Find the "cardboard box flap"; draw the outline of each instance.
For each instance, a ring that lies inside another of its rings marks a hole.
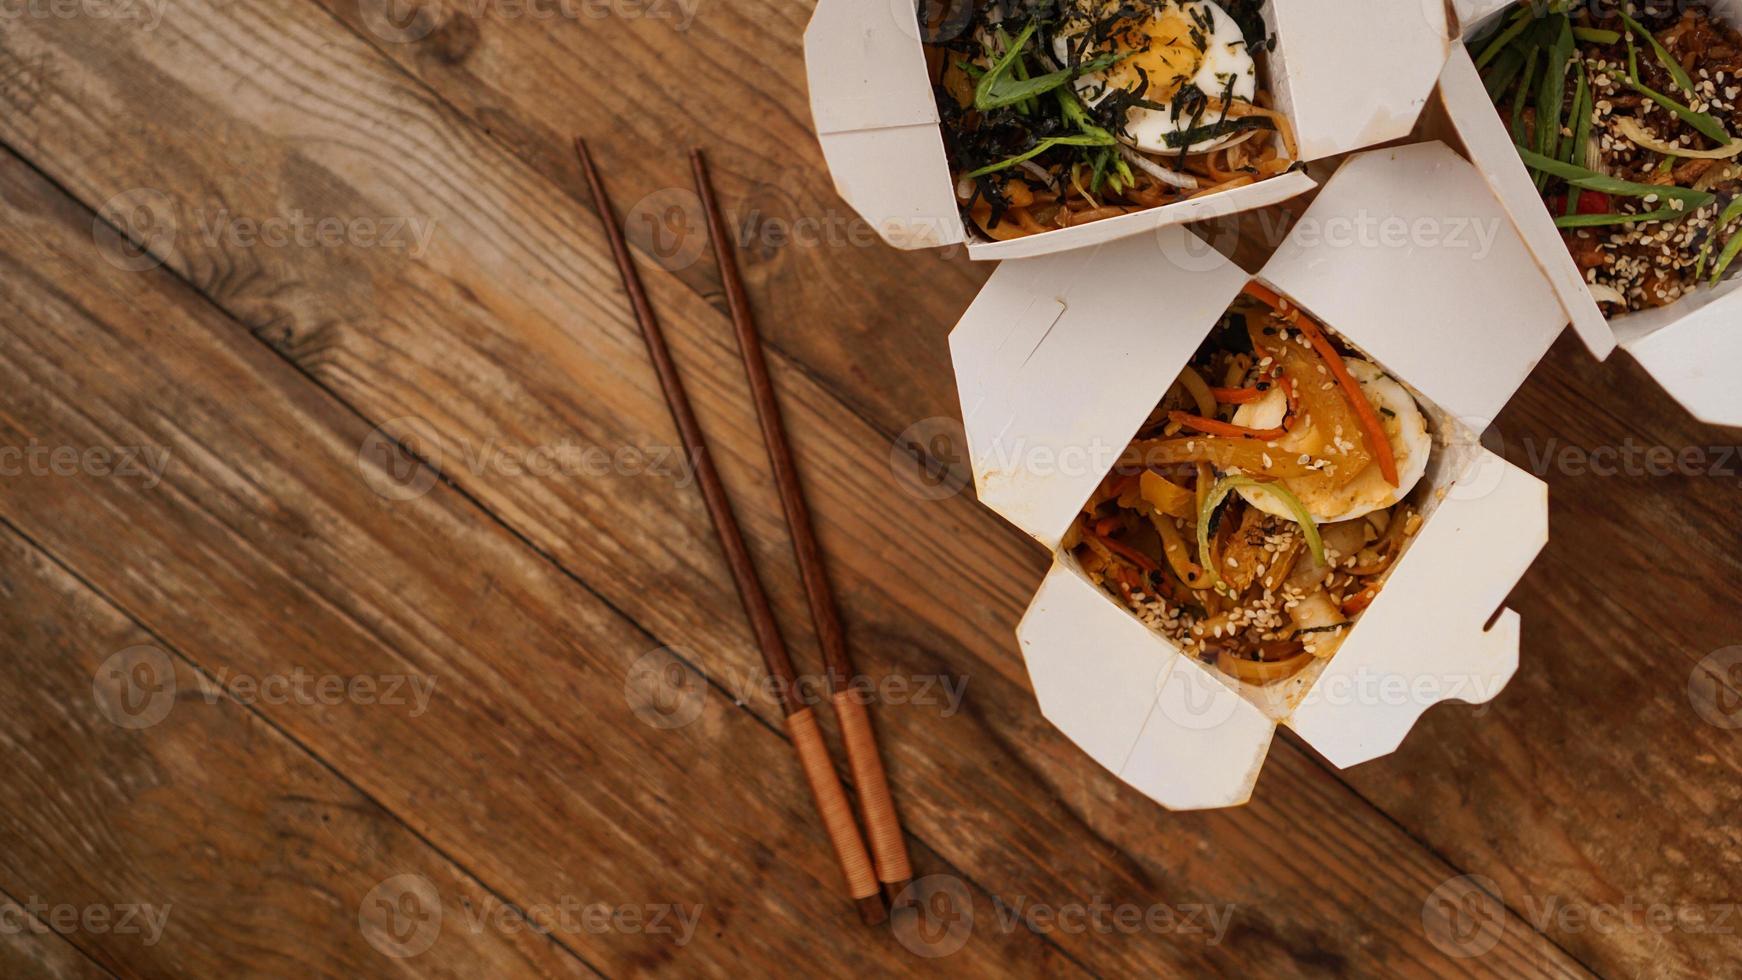
[[[1519,622],[1516,613],[1506,609],[1490,627],[1485,625],[1547,541],[1547,485],[1477,446],[1468,466],[1424,525],[1378,595],[1286,723],[1338,767],[1356,764],[1394,751],[1426,708],[1447,699],[1478,703],[1491,699],[1513,675],[1518,663]]]
[[[1154,705],[1138,739],[1118,775],[1156,801],[1173,810],[1203,809],[1240,805],[1249,801],[1274,736],[1276,723],[1215,675],[1215,669],[1187,656],[1175,654],[1172,670],[1164,677]]]
[[[1245,283],[1246,274],[1181,226],[1166,226],[1146,235],[1075,251],[1002,263],[952,331],[950,342],[970,460],[981,502],[1052,549],[1056,547],[1077,513],[1196,348]]]
[[[1481,431],[1515,392],[1564,326],[1565,315],[1505,212],[1478,171],[1445,144],[1432,142],[1371,151],[1349,158],[1326,185],[1261,273],[1262,278],[1443,409]]]
[[[1742,384],[1735,379],[1736,364],[1742,363],[1742,279],[1730,279],[1711,289],[1702,289],[1689,294],[1673,306],[1637,312],[1615,321],[1617,336],[1624,348],[1675,398],[1697,418],[1706,423],[1742,427]]]
[[[1344,0],[1330,7],[1321,2],[1286,2],[1275,0],[1265,8],[1277,44],[1270,60],[1278,104],[1294,121],[1304,160],[1317,159],[1408,136],[1426,103],[1453,40],[1444,0]]]
[[[1088,579],[1068,556],[1060,556],[1037,592],[1017,631],[1038,703],[1045,717],[1099,764],[1171,810],[1237,805],[1248,800],[1274,733],[1274,723],[1250,703],[1129,614],[1115,610],[1105,593]]]
[[[1147,721],[1162,679],[1178,655],[1168,642],[1128,615],[1111,615],[1106,595],[1083,575],[1066,556],[1054,563],[1016,630],[1041,713],[1097,762],[1117,774]]]
[[[964,239],[920,38],[915,4],[820,0],[803,37],[812,112],[822,149],[838,193],[891,244],[900,248],[918,248],[958,243]]]
[[[1615,335],[1589,292],[1512,141],[1490,99],[1465,45],[1456,45],[1442,72],[1439,90],[1450,120],[1468,155],[1489,184],[1532,255],[1532,263],[1543,272],[1560,300],[1564,319],[1570,319],[1576,333],[1598,359],[1606,358],[1616,346]]]

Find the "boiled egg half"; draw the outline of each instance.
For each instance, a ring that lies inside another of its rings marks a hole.
[[[1228,13],[1212,0],[1076,0],[1076,13],[1069,15],[1054,36],[1054,54],[1061,64],[1081,63],[1111,52],[1124,57],[1105,71],[1086,73],[1073,83],[1081,100],[1095,106],[1118,90],[1141,91],[1141,98],[1164,108],[1133,107],[1127,111],[1126,141],[1138,148],[1156,154],[1180,154],[1182,134],[1214,123],[1222,117],[1219,109],[1204,112],[1194,123],[1194,113],[1183,106],[1175,113],[1175,96],[1189,83],[1214,100],[1228,93],[1241,100],[1252,101],[1257,90],[1256,65],[1240,28]],[[1182,149],[1189,153],[1205,152],[1245,135],[1230,134],[1197,141]]]
[[[1369,361],[1350,358],[1344,362],[1369,402],[1375,407],[1396,460],[1399,485],[1393,488],[1385,479],[1377,464],[1370,464],[1343,487],[1335,487],[1323,480],[1285,480],[1282,484],[1295,494],[1318,523],[1330,523],[1353,519],[1401,502],[1425,474],[1433,444],[1422,412],[1409,391]],[[1256,428],[1273,428],[1282,425],[1288,408],[1287,397],[1279,386],[1263,398],[1240,407],[1233,419],[1236,424]],[[1258,488],[1242,487],[1237,490],[1249,504],[1264,512],[1291,521],[1295,519],[1293,512],[1274,495]],[[1299,451],[1324,443],[1324,434],[1300,426],[1276,444],[1282,452]]]

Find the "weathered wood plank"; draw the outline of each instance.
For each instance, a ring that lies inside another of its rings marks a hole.
[[[0,508],[209,673],[237,691],[253,677],[407,676],[428,681],[426,705],[261,703],[258,710],[517,905],[703,906],[701,925],[687,944],[669,930],[582,927],[559,937],[607,972],[643,972],[666,966],[723,974],[739,961],[776,963],[816,952],[815,931],[824,930],[829,960],[841,969],[871,969],[902,953],[887,933],[858,927],[785,741],[690,674],[676,692],[689,724],[660,723],[663,670],[685,670],[654,642],[443,485],[412,501],[388,501],[369,489],[382,464],[358,454],[370,428],[165,273],[131,274],[106,265],[83,235],[90,218],[9,157],[0,173],[8,220],[0,234],[0,315],[9,326],[0,350],[0,445],[165,451],[169,464],[136,478],[107,465],[62,476],[51,461],[6,482]],[[974,969],[1069,971],[1069,965],[1030,932],[979,936],[957,956]],[[922,868],[949,870],[929,850],[918,851]]]
[[[39,977],[48,980],[105,980],[113,976],[84,954],[63,935],[54,933],[51,926],[37,918],[21,904],[0,894],[0,920],[8,925],[0,934],[0,972],[7,976]]]
[[[191,9],[147,39],[64,33],[42,24],[6,39],[18,58],[42,54],[73,75],[102,70],[139,83],[107,92],[129,114],[146,112],[140,91],[182,107],[162,118],[197,118],[218,135],[221,162],[168,121],[115,141],[95,99],[73,112],[67,85],[2,133],[83,199],[97,205],[127,186],[157,187],[187,216],[223,205],[257,219],[301,208],[318,215],[402,214],[434,219],[444,232],[417,262],[376,249],[253,249],[188,233],[175,238],[170,264],[372,418],[424,417],[444,460],[463,460],[483,445],[668,445],[661,404],[620,309],[597,234],[569,199],[398,76],[291,5]],[[1324,823],[1305,792],[1264,795],[1248,811],[1171,817],[1096,770],[1037,717],[1009,636],[1042,558],[969,500],[917,501],[896,488],[877,435],[786,359],[776,366],[813,494],[825,547],[832,555],[863,662],[879,675],[969,675],[973,685],[965,713],[946,718],[914,709],[882,712],[892,770],[911,829],[1004,900],[1234,903],[1249,941],[1208,949],[1172,935],[1141,935],[1113,945],[1082,934],[1053,936],[1071,954],[1106,970],[1214,965],[1277,969],[1323,959],[1374,971],[1406,964],[1450,970],[1420,931],[1423,894],[1454,871],[1427,856],[1295,749],[1279,748],[1265,783],[1298,781],[1330,796],[1347,821],[1312,851],[1281,851],[1269,842],[1274,829]],[[531,479],[460,466],[450,476],[661,639],[691,648],[706,671],[742,692],[756,674],[728,594],[697,583],[723,582],[697,501],[663,482],[619,474],[595,481]],[[679,283],[651,283],[748,519],[763,554],[781,560],[785,546],[723,319]],[[1564,957],[1524,931],[1494,954],[1515,970],[1566,968]],[[785,562],[770,565],[788,624],[802,624],[802,603]],[[1341,866],[1368,894],[1322,891],[1326,863]],[[1399,876],[1374,880],[1366,872],[1377,840]],[[1294,910],[1311,905],[1324,926],[1308,935],[1291,926]],[[235,166],[277,181],[242,185],[219,176]],[[198,67],[179,67],[181,49],[205,52]],[[257,49],[262,37],[279,39],[269,55]]]
[[[116,974],[131,976],[249,975],[346,977],[376,973],[407,953],[400,965],[413,975],[493,974],[581,977],[597,975],[571,953],[534,932],[471,928],[467,910],[501,907],[501,900],[253,713],[225,697],[217,687],[7,527],[0,526],[0,632],[8,637],[8,655],[0,666],[0,740],[10,761],[1,786],[0,879],[38,924],[62,933]],[[31,975],[82,975],[81,958],[39,948],[64,941],[51,935],[40,940]],[[380,905],[409,884],[438,904]]]

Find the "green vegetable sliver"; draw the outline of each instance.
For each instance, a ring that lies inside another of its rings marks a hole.
[[[1728,239],[1708,281],[1713,284],[1717,282],[1742,248],[1742,231],[1738,231]],[[1714,235],[1742,214],[1742,198],[1736,198],[1726,207],[1713,226]]]
[[[1311,554],[1321,564],[1328,564],[1322,539],[1315,520],[1299,498],[1279,483],[1262,481],[1247,476],[1231,475],[1218,480],[1207,495],[1198,513],[1197,528],[1197,540],[1200,565],[1208,571],[1214,583],[1219,586],[1222,580],[1212,560],[1209,547],[1209,520],[1229,493],[1239,487],[1254,487],[1270,493],[1283,503],[1292,513],[1295,521],[1301,528]]]
[[[1561,228],[1571,228],[1592,227],[1617,224],[1629,224],[1647,221],[1662,221],[1675,220],[1686,216],[1688,212],[1665,207],[1651,211],[1638,213],[1568,214],[1553,219],[1555,226]]]
[[[1633,79],[1624,79],[1625,83],[1636,92],[1650,99],[1676,115],[1700,133],[1720,144],[1730,143],[1731,136],[1720,121],[1708,114],[1695,111]]]
[[[1630,31],[1643,36],[1651,46],[1660,62],[1678,86],[1691,97],[1695,95],[1692,80],[1681,66],[1655,37],[1638,22],[1626,13],[1624,6],[1617,7],[1617,12]]]
[[[1636,183],[1606,176],[1578,166],[1544,156],[1524,146],[1517,146],[1520,157],[1527,166],[1560,178],[1577,187],[1618,196],[1641,197],[1656,195],[1661,198],[1682,200],[1688,213],[1716,199],[1714,194],[1671,185],[1662,186]]]
[[[1032,148],[1020,154],[975,170],[965,175],[966,179],[972,179],[1013,166],[1030,159],[1056,146],[1064,145],[1075,146],[1107,146],[1115,142],[1111,136],[1081,135],[1079,136],[1049,137],[1040,141]]]
[[[1528,6],[1521,9],[1515,14],[1511,23],[1494,37],[1477,58],[1475,64],[1478,70],[1482,69],[1526,29],[1531,24],[1530,11]]]

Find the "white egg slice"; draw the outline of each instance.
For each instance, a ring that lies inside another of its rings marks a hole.
[[[1376,464],[1370,465],[1345,486],[1330,489],[1315,481],[1311,486],[1299,481],[1283,481],[1283,485],[1295,494],[1318,523],[1330,523],[1353,519],[1396,504],[1409,494],[1425,473],[1433,445],[1425,418],[1410,392],[1369,361],[1346,358],[1345,364],[1378,414],[1397,463],[1399,486],[1390,486]],[[1287,410],[1287,398],[1279,387],[1264,398],[1241,407],[1234,416],[1235,424],[1256,428],[1271,428],[1281,425]],[[1295,514],[1273,494],[1257,488],[1244,487],[1237,490],[1248,503],[1265,513],[1292,521]],[[1278,443],[1281,449],[1296,448],[1290,444],[1314,439],[1313,434],[1298,431]]]
[[[1108,51],[1129,56],[1105,71],[1086,74],[1073,83],[1080,98],[1089,105],[1097,105],[1116,90],[1134,90],[1147,81],[1144,98],[1166,109],[1131,108],[1126,115],[1127,142],[1141,150],[1161,155],[1181,153],[1181,146],[1168,144],[1168,140],[1194,128],[1191,112],[1173,112],[1174,97],[1184,85],[1193,84],[1210,98],[1218,99],[1230,91],[1235,98],[1250,101],[1257,95],[1256,65],[1241,30],[1232,17],[1213,0],[1126,0],[1128,6],[1150,6],[1150,12],[1081,56],[1083,61]],[[1067,22],[1054,36],[1054,55],[1063,65],[1091,19],[1085,16]],[[1235,133],[1195,142],[1184,151],[1199,154],[1245,136]],[[1213,124],[1222,117],[1219,109],[1206,112],[1196,122],[1197,128]],[[1106,8],[1104,0],[1079,0],[1080,4]]]

